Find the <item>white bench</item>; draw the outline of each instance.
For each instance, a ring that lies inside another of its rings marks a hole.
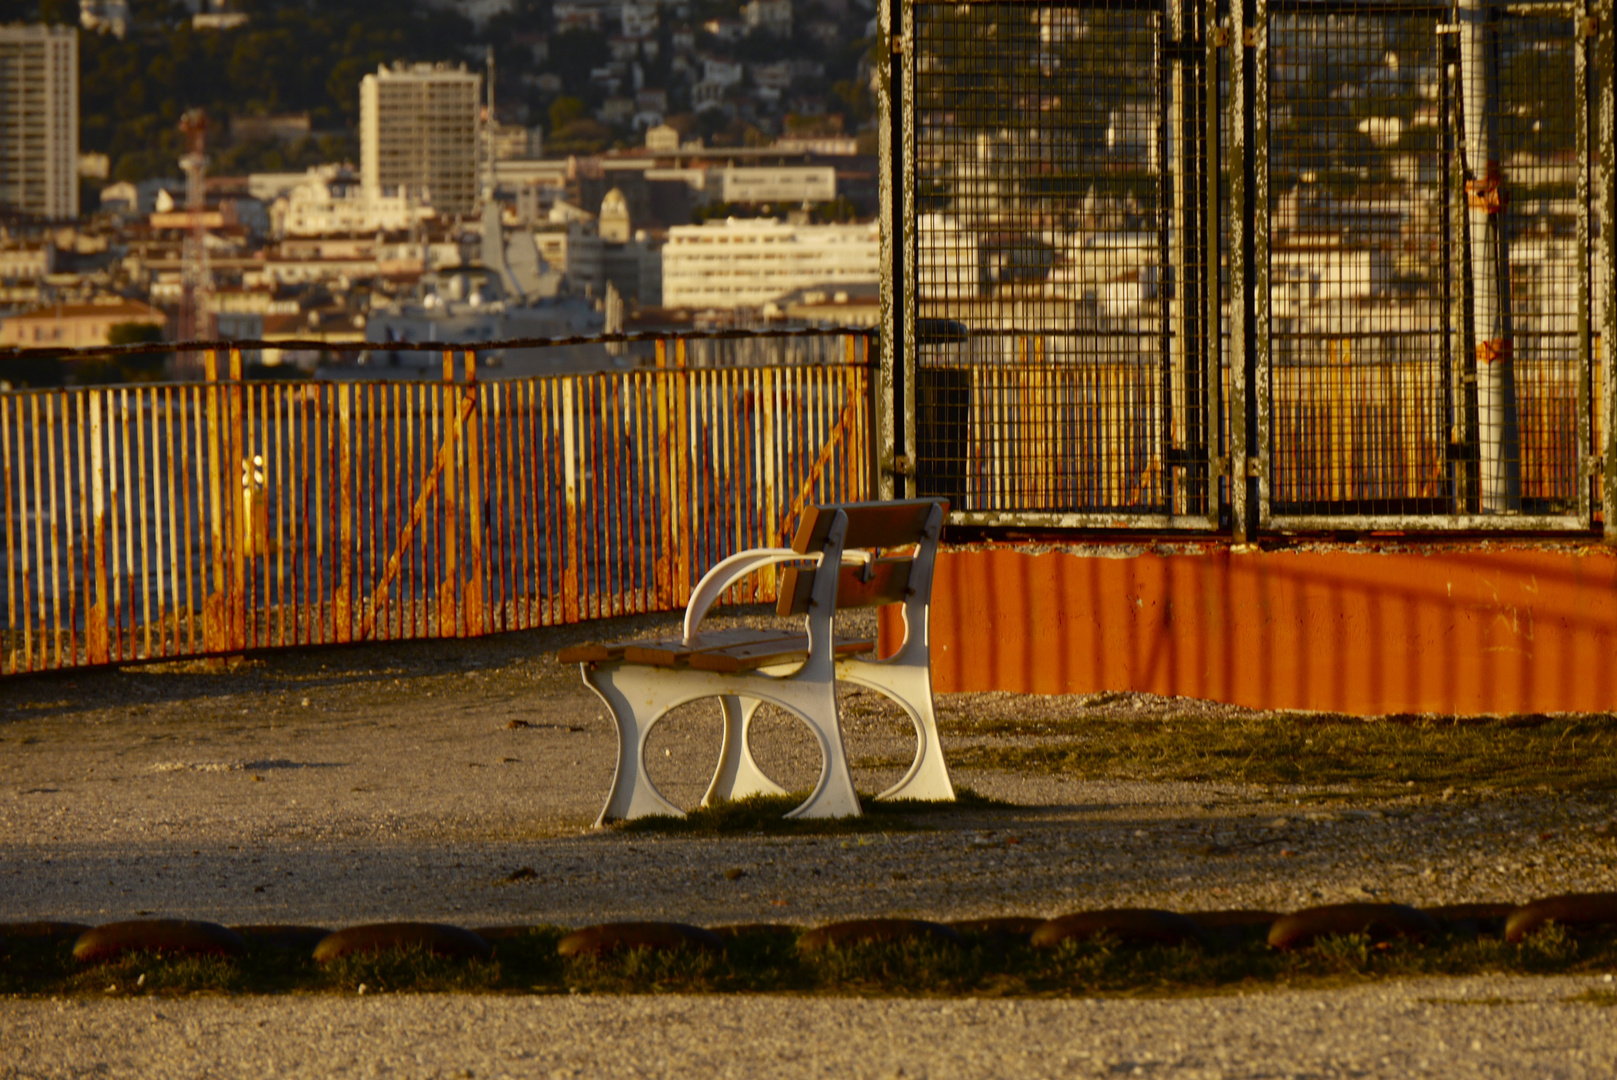
[[[937,733],[929,670],[928,615],[936,547],[948,504],[931,500],[817,506],[806,514],[789,548],[751,549],[724,559],[699,581],[687,607],[680,637],[576,646],[559,651],[561,662],[579,662],[584,680],[605,702],[619,736],[615,781],[596,824],[656,814],[684,815],[655,788],[644,765],[647,739],[654,725],[673,708],[706,697],[718,697],[725,725],[720,760],[702,805],[762,793],[784,793],[755,763],[747,742],[750,722],[759,705],[769,702],[799,717],[813,732],[823,757],[820,775],[809,797],[786,817],[856,817],[861,811],[846,757],[835,690],[837,680],[858,684],[888,697],[907,713],[918,735],[917,755],[902,780],[876,797],[947,801],[955,799]],[[699,630],[712,603],[744,576],[782,566],[777,613],[805,617],[805,630]],[[833,637],[836,610],[902,603],[906,638],[892,657],[877,660],[874,640]]]

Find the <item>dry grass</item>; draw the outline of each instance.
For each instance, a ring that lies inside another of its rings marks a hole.
[[[1388,717],[1368,720],[1344,716],[1231,710],[1214,715],[1162,710],[1146,716],[1109,714],[1104,707],[1075,706],[1070,716],[955,720],[946,727],[951,766],[1100,778],[1225,782],[1324,788],[1345,787],[1360,791],[1459,788],[1507,790],[1539,789],[1607,791],[1617,789],[1617,717],[1591,715],[1490,718]]]

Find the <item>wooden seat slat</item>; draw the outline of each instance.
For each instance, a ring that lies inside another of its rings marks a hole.
[[[808,656],[808,640],[806,635],[799,635],[794,639],[785,639],[774,642],[761,642],[705,651],[690,655],[688,663],[692,669],[732,674],[774,665],[805,661]],[[876,644],[872,639],[839,639],[834,642],[833,651],[838,658],[874,651]]]
[[[632,662],[649,663],[659,666],[674,666],[675,660],[661,658],[683,656],[698,651],[803,636],[795,631],[780,629],[763,630],[743,629],[703,631],[687,646],[680,636],[626,640],[570,646],[557,651],[558,660],[563,663],[600,663],[627,659]]]
[[[622,655],[627,662],[670,668],[681,666],[695,655],[715,650],[790,642],[803,638],[803,634],[783,629],[770,630],[736,630],[711,632],[699,634],[687,645],[681,638],[659,639],[630,643]]]

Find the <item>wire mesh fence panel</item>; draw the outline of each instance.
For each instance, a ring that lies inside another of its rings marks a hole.
[[[1376,1],[1270,6],[1268,123],[1271,514],[1298,521],[1516,519],[1576,527],[1588,519],[1577,481],[1587,447],[1587,361],[1580,358],[1580,185],[1581,139],[1570,8],[1514,16],[1481,3],[1448,8]]]
[[[1526,512],[1565,514],[1577,510],[1588,410],[1587,390],[1581,387],[1590,357],[1580,355],[1580,320],[1587,318],[1589,297],[1579,300],[1589,282],[1582,264],[1587,256],[1588,224],[1582,213],[1588,185],[1578,183],[1588,147],[1579,130],[1587,124],[1587,94],[1579,92],[1576,21],[1571,9],[1497,16],[1498,158],[1503,197],[1499,201],[1508,260],[1509,314],[1520,445],[1520,508]]]
[[[907,152],[914,177],[905,252],[913,315],[905,330],[913,388],[917,491],[948,496],[967,521],[1140,525],[1230,524],[1256,492],[1256,527],[1587,528],[1601,500],[1588,468],[1611,411],[1602,336],[1612,269],[1603,206],[1610,201],[1609,5],[1593,0],[1496,3],[1485,0],[1261,0],[1244,11],[1144,0],[1103,3],[916,3],[909,6]]]
[[[1012,511],[1207,525],[1216,510],[1209,493],[1202,219],[1206,193],[1202,164],[1207,101],[1200,8],[1148,3],[1085,4],[970,3],[914,5],[912,150],[915,170],[913,258],[916,474],[919,493],[948,496],[956,513]]]
[[[1454,494],[1449,446],[1452,351],[1447,334],[1453,285],[1447,262],[1450,229],[1443,133],[1443,68],[1437,11],[1374,3],[1352,7],[1333,4],[1328,12],[1272,12],[1269,24],[1269,273],[1273,514],[1410,514],[1447,512]]]

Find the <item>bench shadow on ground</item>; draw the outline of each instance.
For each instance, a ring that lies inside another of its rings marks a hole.
[[[658,613],[503,632],[481,638],[379,641],[342,646],[294,647],[252,650],[234,656],[174,657],[148,662],[9,675],[0,680],[0,724],[20,719],[57,717],[90,710],[260,694],[351,690],[424,680],[450,680],[474,671],[496,678],[509,675],[527,692],[551,693],[581,690],[577,667],[556,662],[555,653],[563,647],[599,639],[680,633],[680,613]],[[709,620],[717,627],[775,621],[770,605],[724,608]]]

